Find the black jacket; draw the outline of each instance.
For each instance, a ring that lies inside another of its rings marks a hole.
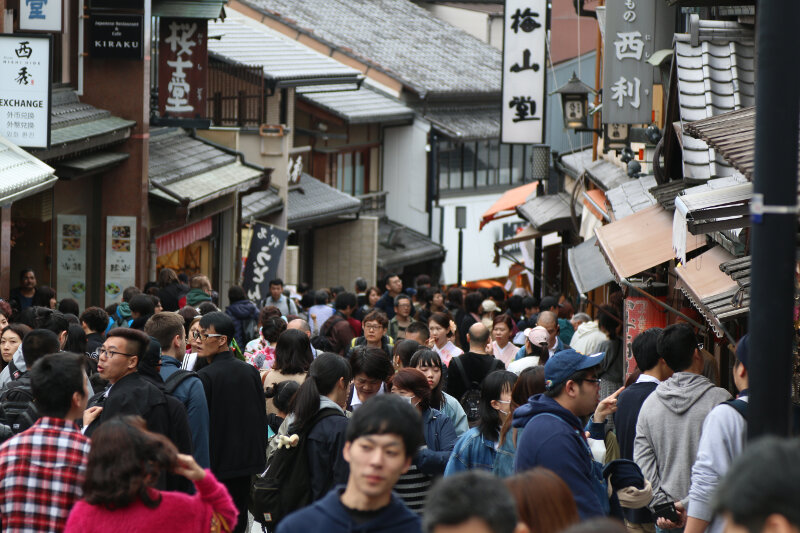
[[[252,338],[247,338],[245,327],[250,320],[255,324],[258,322],[260,312],[258,307],[250,300],[240,300],[230,304],[224,311],[233,320],[234,326],[234,336],[238,345],[243,349]]]
[[[105,338],[102,332],[94,332],[87,335],[87,342],[86,353],[93,354],[103,343]]]
[[[162,288],[157,293],[164,311],[177,311],[180,309],[179,305],[179,301],[182,296],[184,296],[187,291],[179,282],[174,282]]]
[[[217,478],[221,480],[261,473],[265,467],[267,438],[267,427],[266,408],[263,386],[258,372],[254,367],[236,359],[230,351],[217,354],[209,365],[197,371],[205,390],[209,412],[210,431],[209,442],[211,469]]]
[[[308,435],[307,449],[311,478],[312,502],[320,499],[335,486],[341,484],[346,484],[349,476],[349,465],[344,459],[342,453],[345,441],[345,435],[348,423],[348,417],[335,415],[320,420],[311,430]]]

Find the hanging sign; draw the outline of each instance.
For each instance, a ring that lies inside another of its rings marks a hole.
[[[506,0],[504,15],[504,37],[503,56],[501,142],[510,143],[538,144],[543,142],[544,136],[545,111],[546,34],[548,23],[547,0]]]
[[[91,14],[90,19],[90,29],[89,52],[90,56],[100,58],[135,59],[143,59],[144,37],[143,15],[97,14]]]
[[[135,285],[136,267],[136,230],[137,218],[129,216],[108,216],[106,229],[105,280],[104,292],[105,296],[105,306],[121,302],[122,293],[125,288]]]
[[[269,295],[269,281],[276,277],[280,258],[288,235],[288,231],[272,226],[256,223],[252,231],[252,236],[245,268],[242,287],[246,291],[248,299],[259,303]]]
[[[208,21],[204,19],[186,19],[160,18],[158,81],[159,93],[159,112],[161,117],[193,119],[201,118],[206,115],[206,96],[208,61],[207,42],[207,31]]]
[[[62,32],[62,0],[20,0],[20,15],[19,26],[20,30],[29,30]]]
[[[86,258],[87,240],[86,227],[88,218],[84,215],[66,215],[58,214],[57,219],[57,246],[56,285],[58,301],[67,298],[72,298],[78,301],[80,309],[84,309],[86,305]]]
[[[50,143],[51,68],[52,50],[52,35],[1,34],[0,39],[0,134],[20,147],[33,148],[48,148]]]
[[[626,360],[625,369],[625,379],[631,375],[637,367],[631,348],[633,341],[638,334],[648,329],[655,327],[662,328],[666,326],[666,314],[663,309],[659,307],[648,299],[644,297],[629,297],[624,300],[624,337],[625,341],[624,352]]]

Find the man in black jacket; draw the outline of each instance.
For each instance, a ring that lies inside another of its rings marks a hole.
[[[251,475],[264,471],[266,454],[267,426],[264,392],[258,371],[253,367],[235,358],[228,348],[234,334],[234,326],[230,317],[221,312],[212,312],[203,316],[199,323],[200,329],[198,356],[206,359],[211,363],[198,372],[205,390],[209,412],[210,430],[209,447],[212,472],[227,488],[239,512],[239,518],[234,532],[244,532],[248,521],[247,504]]]

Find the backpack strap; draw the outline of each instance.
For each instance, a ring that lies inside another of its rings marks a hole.
[[[332,407],[320,409],[306,426],[306,434],[312,430],[315,425],[322,420],[331,416],[337,416],[335,415],[346,416],[341,411]],[[292,433],[297,433],[296,429],[295,431],[296,422],[289,427],[288,432],[291,436]]]
[[[461,360],[459,356],[458,356],[451,359],[451,363],[454,364],[459,375],[460,376],[465,387],[465,391],[468,391],[471,387],[471,383]]]
[[[12,382],[17,380],[25,373],[22,371],[20,371],[14,362],[12,357],[8,364],[9,372]]]
[[[739,399],[731,399],[733,400],[728,400],[722,403],[731,407],[737,411],[743,418],[747,419],[747,415],[748,403],[743,400]]]
[[[184,369],[180,369],[175,372],[169,376],[165,382],[164,391],[166,393],[172,395],[181,383],[187,379],[197,375],[196,372]]]

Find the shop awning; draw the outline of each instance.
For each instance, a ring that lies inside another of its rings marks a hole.
[[[243,221],[268,216],[283,209],[283,202],[278,193],[277,189],[271,186],[268,190],[255,192],[242,197],[242,208],[241,217]]]
[[[622,184],[606,192],[606,196],[612,209],[615,220],[619,220],[655,204],[656,200],[648,190],[658,185],[654,176],[643,176]]]
[[[479,228],[480,230],[489,222],[496,219],[503,218],[516,215],[516,208],[522,204],[532,196],[536,194],[536,189],[538,185],[538,181],[518,187],[506,191],[482,216]]]
[[[100,151],[66,160],[61,160],[56,163],[58,170],[58,176],[62,179],[76,179],[96,174],[117,166],[129,158],[131,154],[124,152],[117,152]]]
[[[463,141],[497,139],[500,134],[501,109],[499,105],[488,107],[478,107],[474,106],[462,107],[450,107],[434,109],[425,109],[423,117],[432,123],[435,128],[454,140]]]
[[[567,174],[572,178],[576,180],[580,178],[585,171],[586,167],[592,163],[592,148],[588,148],[568,153],[560,154],[555,160],[555,165],[558,170]]]
[[[159,256],[168,254],[181,249],[197,241],[209,236],[213,233],[213,227],[212,220],[210,217],[156,238],[157,252]]]
[[[601,227],[595,230],[600,248],[610,267],[617,281],[633,276],[674,258],[672,243],[672,215],[656,204],[623,219]],[[687,235],[687,251],[692,251],[706,244],[706,239]]]
[[[568,262],[571,274],[579,293],[584,294],[615,280],[611,271],[597,244],[597,238],[595,237],[567,250]]]
[[[383,123],[411,121],[414,117],[414,111],[397,100],[363,85],[358,90],[323,91],[318,92],[316,87],[298,88],[297,92],[301,101],[305,100],[317,107],[340,118],[349,124]]]
[[[379,220],[378,252],[377,263],[379,268],[387,270],[400,270],[404,267],[428,261],[443,260],[445,255],[444,248],[426,236],[396,222],[386,219]]]
[[[723,334],[722,321],[747,312],[747,306],[732,307],[732,302],[739,286],[731,277],[723,272],[720,267],[724,263],[734,260],[734,256],[718,246],[707,251],[675,269],[679,279],[679,287],[697,309],[701,312],[720,338]]]
[[[303,172],[297,185],[290,186],[288,192],[288,225],[291,230],[335,221],[342,216],[358,213],[362,207],[360,200],[336,189]]]
[[[6,206],[16,201],[53,187],[58,178],[54,174],[54,169],[49,166],[4,138],[0,136],[0,206]]]
[[[160,17],[204,19],[210,19],[225,18],[225,13],[224,6],[227,0],[153,0],[152,5],[152,15]]]
[[[572,225],[570,204],[571,200],[570,195],[564,191],[556,194],[543,196],[534,198],[517,207],[517,214],[529,222],[533,228],[541,232],[551,232],[567,229]]]

